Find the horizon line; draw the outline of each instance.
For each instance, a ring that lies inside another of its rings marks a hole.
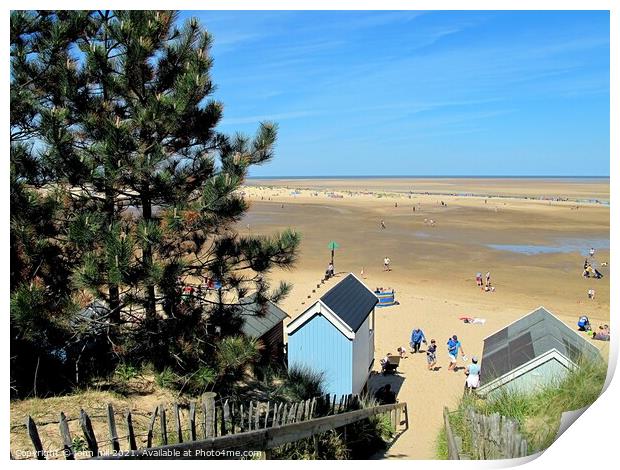
[[[404,178],[410,179],[417,178],[422,178],[426,179],[435,178],[453,178],[472,179],[476,178],[489,179],[582,179],[610,179],[610,175],[272,175],[268,176],[249,176],[245,179],[336,179],[340,178],[355,179],[376,179],[385,178],[389,179]]]

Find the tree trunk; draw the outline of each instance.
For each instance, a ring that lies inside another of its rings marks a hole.
[[[116,324],[120,324],[120,301],[119,286],[116,284],[109,284],[108,289],[110,314],[109,318],[111,323]],[[115,206],[115,199],[113,189],[106,185],[105,194],[106,199],[105,204],[105,210],[108,222],[109,223],[114,220]]]
[[[154,319],[156,314],[155,286],[146,284],[147,301],[146,306],[146,312],[147,318]],[[148,184],[143,187],[141,198],[143,215],[144,220],[147,221],[152,220],[152,203],[150,197]],[[145,269],[150,269],[153,263],[153,258],[152,247],[147,243],[143,250],[142,262]]]

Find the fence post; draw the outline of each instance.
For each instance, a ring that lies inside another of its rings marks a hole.
[[[178,443],[183,443],[183,438],[181,425],[180,412],[178,403],[174,403],[173,410],[175,422],[175,427],[176,427]]]
[[[163,404],[160,404],[159,407],[160,420],[161,430],[161,436],[163,446],[168,444],[167,432],[166,417],[166,415],[165,408]]]
[[[240,428],[240,432],[244,432],[244,408],[243,404],[240,404],[240,409],[239,413],[240,417],[240,422],[239,424]]]
[[[128,441],[130,450],[137,450],[137,448],[134,431],[132,421],[131,411],[128,411],[125,416],[128,432]]]
[[[215,392],[208,392],[203,394],[202,402],[203,406],[204,437],[206,438],[214,436],[215,422]]]
[[[270,407],[270,402],[268,401],[266,405],[265,420],[264,426],[265,430],[268,426],[268,423]]]
[[[285,403],[283,408],[282,413],[280,420],[280,424],[281,426],[287,424],[287,420],[288,404]]]
[[[405,402],[404,408],[405,420],[405,430],[408,430],[409,428],[408,410],[408,406]]]
[[[98,446],[95,435],[93,430],[91,421],[87,413],[81,408],[79,421],[90,451],[94,457],[99,455]]]
[[[28,416],[26,423],[28,433],[33,444],[35,448],[36,454],[38,460],[46,460],[45,455],[38,432],[36,425],[34,421],[31,416]]]
[[[152,447],[153,431],[155,422],[159,412],[159,407],[155,407],[149,423],[149,425],[147,433],[147,448],[148,448]]]
[[[260,429],[259,423],[260,421],[260,402],[257,402],[255,408],[254,424],[253,429],[257,430]]]
[[[114,452],[119,452],[120,448],[116,426],[113,407],[111,403],[108,403],[107,408],[107,414],[108,426],[110,437],[110,439]]]
[[[459,453],[454,437],[451,426],[449,420],[449,415],[448,408],[444,406],[443,417],[444,415],[444,424],[446,433],[448,452],[448,458],[451,460],[460,460]]]
[[[60,412],[60,416],[59,429],[60,433],[63,443],[63,449],[65,456],[66,460],[74,460],[75,458],[74,453],[72,447],[72,440],[69,429],[64,412]]]
[[[190,440],[192,441],[196,441],[196,404],[193,400],[190,404],[189,413],[190,435]]]
[[[295,422],[299,422],[302,421],[303,414],[304,402],[302,401],[297,404],[297,406],[295,418]]]
[[[253,403],[251,400],[249,405],[248,412],[248,431],[251,431],[252,429],[252,425],[254,410]]]
[[[228,400],[226,400],[222,407],[221,426],[221,435],[224,436],[227,434],[227,424],[230,418],[230,412],[229,407]]]

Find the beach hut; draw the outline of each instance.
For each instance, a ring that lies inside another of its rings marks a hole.
[[[364,390],[374,361],[374,349],[375,307],[378,301],[377,297],[354,274],[349,274],[287,326],[288,342],[288,367],[300,367],[323,373],[325,392],[332,394],[359,394]]]
[[[254,294],[240,301],[241,310],[240,314],[244,321],[242,328],[242,333],[249,337],[261,340],[264,346],[263,354],[267,358],[277,359],[281,358],[283,352],[284,340],[283,336],[284,328],[284,319],[288,318],[288,314],[272,302],[268,301],[263,308],[256,303]]]
[[[593,360],[601,359],[597,348],[542,306],[484,339],[481,367],[481,382],[477,393],[485,395],[498,393],[502,390],[508,390],[529,393],[540,387],[562,378],[572,369],[577,367],[582,359]]]

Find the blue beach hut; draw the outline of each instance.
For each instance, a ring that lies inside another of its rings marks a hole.
[[[288,367],[301,367],[324,373],[325,392],[332,394],[359,394],[364,390],[374,361],[374,338],[375,318],[374,311],[378,300],[374,293],[369,289],[354,274],[349,274],[287,326],[288,342]]]

